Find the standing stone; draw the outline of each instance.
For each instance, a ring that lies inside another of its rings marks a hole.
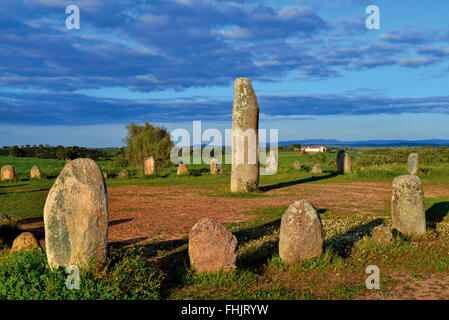
[[[311,171],[313,173],[322,173],[322,168],[320,163],[318,163],[314,165]]]
[[[107,190],[101,169],[93,160],[80,158],[68,162],[56,180],[49,193],[44,208],[44,219],[46,248],[48,263],[52,267],[75,265],[81,268],[90,262],[102,265],[106,262],[108,233],[108,209]]]
[[[210,163],[210,173],[213,175],[218,175],[222,174],[222,166],[220,162],[215,158],[211,158]]]
[[[248,193],[257,189],[259,181],[259,143],[258,134],[259,110],[256,96],[249,78],[237,78],[234,83],[234,98],[232,118],[232,161],[231,184],[231,192],[236,193]]]
[[[417,176],[411,175],[396,177],[393,182],[393,188],[391,204],[393,227],[398,230],[398,231],[407,235],[418,235],[426,233],[426,224],[424,200],[424,195],[421,181]]]
[[[22,251],[27,250],[33,250],[41,248],[38,241],[32,233],[28,232],[23,232],[14,240],[12,246],[11,251],[14,252]]]
[[[299,170],[301,169],[301,165],[299,161],[297,159],[294,163],[294,169]]]
[[[189,234],[189,245],[188,249],[191,267],[193,269],[199,272],[208,272],[231,271],[236,269],[237,247],[237,240],[233,234],[226,228],[212,219],[208,218],[205,218],[198,221],[192,228]]]
[[[393,239],[393,234],[391,229],[385,226],[381,225],[376,227],[373,230],[372,238],[376,243],[381,244],[386,244],[392,241]]]
[[[275,151],[270,151],[269,156],[268,156],[265,168],[265,173],[268,174],[274,174],[277,172],[278,168],[278,153]]]
[[[118,175],[119,178],[122,178],[129,177],[129,173],[128,170],[124,169],[120,171]]]
[[[1,172],[1,180],[5,180],[14,179],[15,177],[15,171],[12,165],[6,165],[2,167]]]
[[[178,166],[177,171],[177,175],[187,175],[189,171],[188,172],[188,167],[182,163],[181,162]]]
[[[33,179],[41,179],[41,173],[40,168],[36,165],[34,166],[33,166],[30,173],[30,177]]]
[[[152,175],[156,173],[156,166],[155,161],[153,157],[146,157],[144,160],[144,174],[147,175]]]
[[[410,175],[416,175],[418,174],[419,166],[419,155],[416,153],[410,153],[408,157],[408,170]]]
[[[320,217],[311,202],[304,200],[299,200],[290,205],[282,217],[281,222],[279,242],[279,253],[281,260],[289,264],[292,264],[302,260],[320,256],[323,251],[323,245],[324,233]]]
[[[340,150],[337,155],[337,170],[339,174],[349,174],[351,173],[351,169],[352,163],[351,158],[348,153],[344,150]]]

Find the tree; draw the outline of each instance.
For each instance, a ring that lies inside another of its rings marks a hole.
[[[25,155],[25,151],[17,146],[14,146],[9,149],[9,155],[15,157],[24,157]]]
[[[128,133],[124,141],[126,144],[126,159],[128,163],[142,170],[143,172],[143,161],[145,157],[153,157],[157,166],[164,167],[170,165],[170,153],[173,147],[169,132],[165,128],[152,125],[147,122],[142,126],[132,123],[126,126]]]

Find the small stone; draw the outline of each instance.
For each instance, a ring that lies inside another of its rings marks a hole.
[[[38,241],[36,238],[32,233],[28,232],[23,232],[14,240],[12,246],[11,251],[14,252],[22,251],[27,250],[31,250],[40,249],[40,246]]]
[[[410,175],[417,175],[419,170],[419,155],[416,153],[410,153],[408,157],[408,170]]]
[[[187,166],[181,163],[181,164],[178,165],[177,171],[177,175],[187,175],[189,172]]]
[[[118,175],[119,178],[124,178],[129,177],[129,173],[128,170],[124,169],[120,171]]]
[[[274,174],[277,172],[278,168],[278,153],[274,151],[270,151],[265,167],[264,173],[270,175]]]
[[[210,163],[210,173],[213,175],[218,175],[222,174],[222,166],[220,162],[215,158],[211,158]]]
[[[156,173],[156,165],[155,161],[153,157],[146,157],[144,160],[144,174],[147,175],[152,175]]]
[[[321,164],[318,163],[314,165],[311,171],[313,173],[322,173],[322,169]]]
[[[406,175],[404,176],[396,177],[393,182],[393,187],[391,205],[393,228],[406,235],[421,235],[426,233],[426,221],[425,214],[424,195],[421,181],[416,175]]]
[[[301,169],[301,165],[299,161],[297,159],[294,163],[294,169],[299,170]]]
[[[89,263],[100,265],[105,264],[107,255],[108,225],[108,202],[106,185],[100,168],[93,160],[80,158],[68,162],[63,169],[50,190],[45,203],[44,210],[45,244],[48,262],[51,267],[75,265],[80,268]]]
[[[337,155],[337,170],[339,174],[349,174],[351,173],[351,169],[352,163],[351,158],[348,153],[344,150],[340,150]]]
[[[41,179],[41,173],[40,168],[36,165],[32,167],[30,174],[31,179]]]
[[[208,272],[231,271],[236,269],[237,247],[237,240],[233,234],[226,228],[212,219],[208,218],[205,218],[198,221],[192,228],[189,234],[189,245],[188,249],[191,267],[198,272]]]
[[[15,171],[13,166],[9,165],[4,165],[6,166],[2,167],[0,177],[1,175],[1,180],[7,180],[14,179],[15,177]]]
[[[385,244],[391,242],[393,239],[393,234],[391,229],[382,225],[378,226],[373,229],[372,238],[375,242],[381,244]]]
[[[320,217],[311,202],[304,200],[299,200],[290,205],[282,217],[281,222],[279,242],[279,253],[281,260],[288,264],[292,264],[302,260],[321,256],[323,252],[324,233]]]

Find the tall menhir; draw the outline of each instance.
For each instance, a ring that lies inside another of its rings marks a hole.
[[[259,143],[258,134],[259,110],[256,96],[249,78],[237,78],[234,83],[234,98],[232,120],[232,158],[231,193],[247,193],[257,189],[259,180]]]

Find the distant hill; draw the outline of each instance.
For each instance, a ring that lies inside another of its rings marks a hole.
[[[426,140],[374,140],[352,141],[345,141],[330,139],[311,139],[307,140],[303,140],[283,141],[279,142],[280,146],[284,145],[289,145],[299,143],[304,146],[309,145],[316,145],[339,146],[352,146],[383,147],[396,147],[405,146],[409,147],[416,146],[449,146],[449,140],[430,139]]]

